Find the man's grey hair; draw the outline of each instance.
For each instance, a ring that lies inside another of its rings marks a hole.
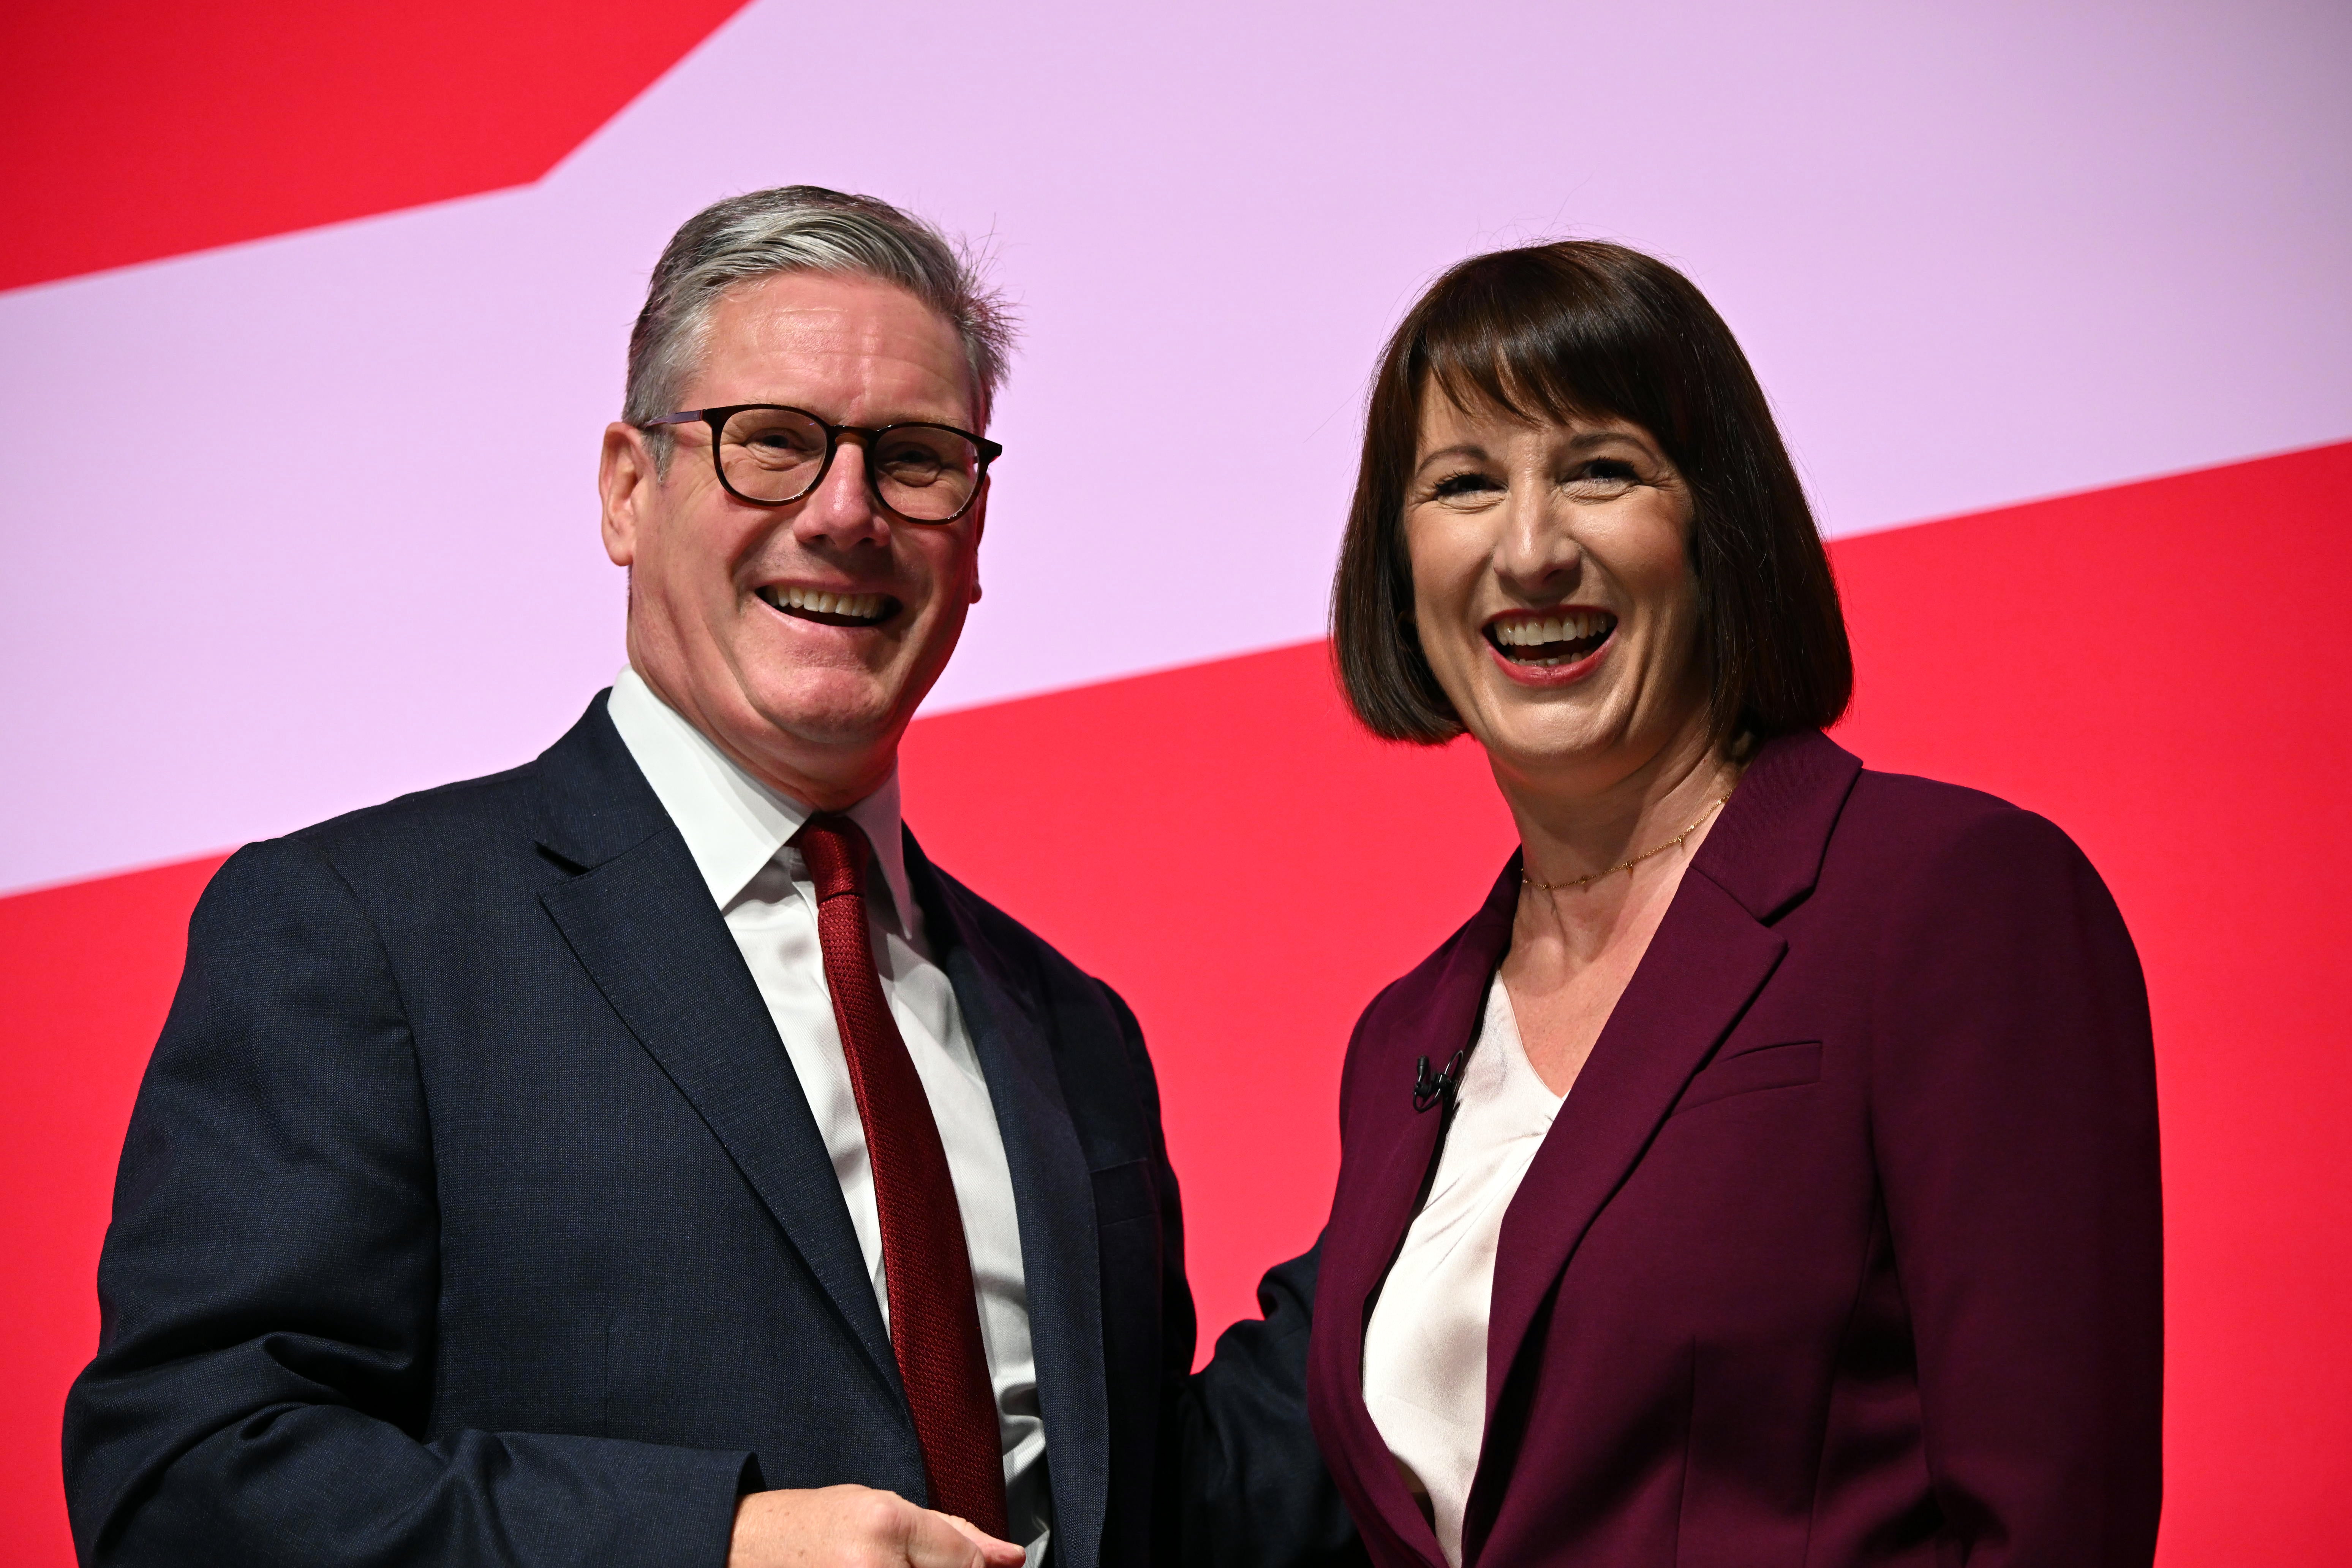
[[[983,278],[978,258],[923,219],[873,197],[794,184],[750,193],[718,202],[690,218],[674,236],[651,275],[646,301],[632,331],[623,419],[638,426],[673,412],[704,351],[711,310],[720,296],[735,284],[775,274],[803,272],[862,275],[903,287],[952,325],[961,340],[976,395],[973,416],[983,432],[1006,369],[1014,332],[1009,306]],[[666,464],[670,444],[667,426],[646,431],[658,464]]]

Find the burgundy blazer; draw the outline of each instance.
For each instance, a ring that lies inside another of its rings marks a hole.
[[[1466,1515],[1466,1563],[1633,1568],[1832,1568],[1865,1564],[2095,1568],[2151,1562],[2160,1500],[2161,1283],[2158,1128],[2147,994],[2131,942],[2111,897],[2078,848],[2049,822],[1975,791],[1874,772],[1818,732],[1769,742],[1706,838],[1504,1218],[1493,1289],[1484,1447]],[[1439,1149],[1442,1112],[1414,1110],[1415,1058],[1441,1064],[1471,1038],[1486,983],[1507,948],[1520,874],[1515,857],[1477,913],[1427,961],[1379,994],[1358,1025],[1342,1077],[1342,1163],[1318,1284],[1307,1394],[1318,1436],[1376,1564],[1442,1564],[1433,1533],[1406,1490],[1360,1397],[1364,1324]]]

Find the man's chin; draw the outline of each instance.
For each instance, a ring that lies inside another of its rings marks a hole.
[[[898,693],[877,682],[827,682],[812,689],[803,686],[788,691],[756,691],[750,693],[751,708],[761,722],[761,734],[744,737],[764,750],[837,756],[845,763],[864,752],[890,752],[911,714],[913,702],[901,703]]]
[[[895,762],[897,743],[929,683],[911,680],[908,670],[800,665],[764,668],[731,661],[719,672],[723,689],[699,706],[699,725],[727,752],[770,784],[799,799],[832,808],[845,805],[878,785]]]

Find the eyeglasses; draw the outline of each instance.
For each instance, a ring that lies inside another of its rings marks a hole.
[[[867,489],[882,509],[908,523],[945,524],[963,516],[978,494],[989,466],[1003,451],[999,444],[950,426],[904,422],[877,427],[833,425],[804,410],[782,405],[742,405],[681,412],[644,422],[641,428],[702,423],[711,428],[713,465],[723,489],[741,500],[762,506],[780,506],[803,499],[823,484],[844,435],[863,438]]]

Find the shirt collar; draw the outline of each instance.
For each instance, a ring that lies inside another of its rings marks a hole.
[[[607,710],[623,741],[682,837],[715,902],[724,911],[815,812],[811,806],[756,779],[655,693],[631,668],[624,668],[614,682]],[[919,930],[906,870],[898,782],[895,767],[884,784],[844,813],[866,832],[902,933]]]

